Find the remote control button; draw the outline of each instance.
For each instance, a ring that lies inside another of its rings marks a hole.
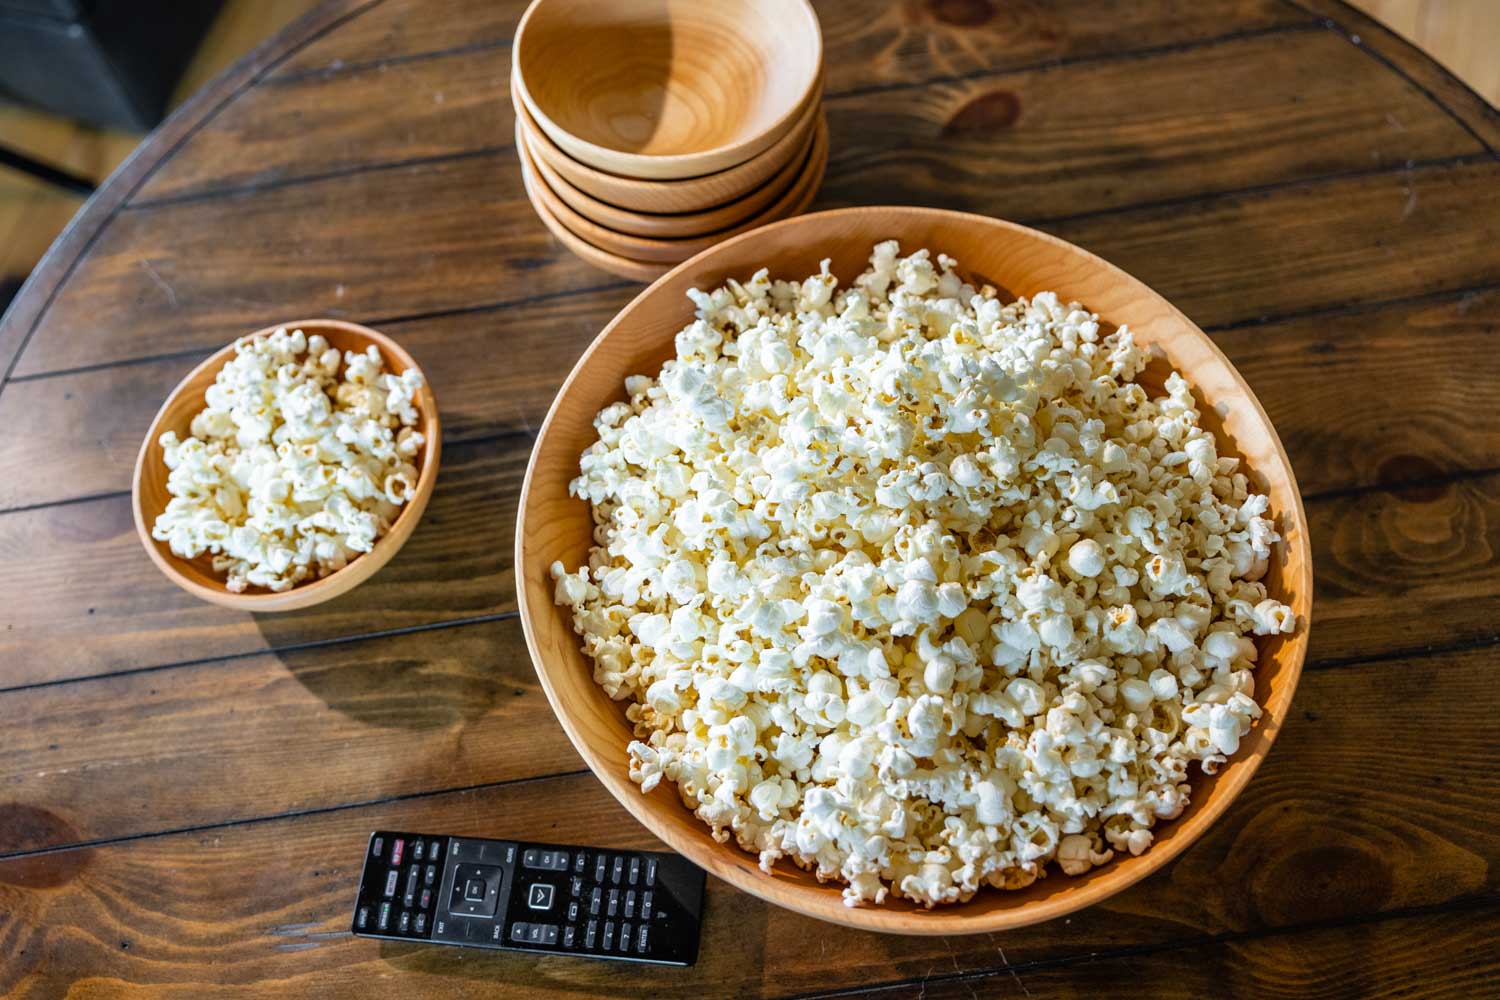
[[[618,885],[621,881],[624,869],[624,859],[617,855],[614,859],[611,874],[611,880],[614,884]]]
[[[569,926],[564,929],[563,942],[564,947],[571,948],[575,945],[575,933],[576,929],[572,926]]]
[[[570,901],[568,909],[568,920],[573,921],[577,920],[579,916],[579,905],[577,901]]]
[[[599,887],[595,887],[591,894],[589,911],[591,915],[597,916],[600,910],[602,891]]]
[[[369,906],[360,906],[357,912],[355,923],[356,927],[361,930],[367,928],[369,913]]]
[[[377,928],[383,932],[389,928],[391,909],[391,904],[387,902],[381,904],[380,910],[377,920]]]
[[[534,910],[549,910],[553,907],[555,886],[544,883],[534,883],[529,888],[527,898],[528,908]]]
[[[393,868],[388,873],[384,891],[384,895],[388,898],[395,896],[399,878],[399,872]]]
[[[652,916],[654,893],[648,890],[643,893],[641,901],[641,918],[648,921]]]
[[[647,887],[654,885],[656,878],[658,861],[654,858],[648,858],[646,863],[645,872],[645,884]]]
[[[431,886],[435,882],[437,870],[435,865],[430,864],[425,868],[423,881],[425,885]]]
[[[404,905],[410,907],[414,906],[417,887],[418,875],[418,868],[414,867],[409,870],[404,896]]]
[[[405,842],[402,838],[394,839],[392,846],[390,863],[394,866],[402,864]]]
[[[627,892],[625,899],[624,916],[629,919],[634,919],[637,896],[636,891],[632,890]]]
[[[378,836],[373,839],[371,850],[371,855],[376,858],[381,858],[384,847],[384,838]]]
[[[641,872],[641,862],[639,857],[632,857],[630,861],[628,876],[629,885],[637,885]]]
[[[574,858],[572,871],[579,876],[584,872],[586,863],[586,852],[579,850]]]
[[[648,951],[649,935],[649,925],[642,923],[638,929],[637,948],[637,953],[644,954]]]
[[[527,930],[527,935],[526,939],[527,943],[537,944],[542,943],[545,929],[545,925],[539,924],[529,924]]]
[[[605,877],[606,865],[606,857],[601,853],[596,859],[594,873],[594,882],[603,882]]]
[[[423,889],[420,898],[420,906],[423,910],[430,908],[432,900],[432,892],[428,889]]]
[[[607,916],[613,917],[617,915],[619,900],[619,890],[611,888],[608,899]]]
[[[426,930],[427,917],[425,913],[418,912],[415,918],[414,927],[416,934],[424,934]]]
[[[510,939],[514,942],[523,942],[526,938],[528,931],[528,923],[518,921],[511,926]]]
[[[605,950],[611,950],[614,946],[614,941],[615,925],[613,921],[605,921],[604,928],[602,946]]]
[[[539,857],[540,852],[534,849],[527,849],[522,856],[522,865],[529,868],[540,868]]]
[[[583,882],[582,878],[576,876],[571,879],[570,886],[570,895],[575,896],[580,896],[583,888]]]
[[[597,926],[598,922],[595,920],[590,920],[587,925],[585,935],[585,946],[588,948],[595,948],[597,937]]]
[[[619,950],[628,953],[632,944],[633,930],[632,925],[628,923],[624,923],[621,928],[619,939]]]
[[[433,840],[429,843],[428,852],[428,860],[435,862],[440,859],[441,843],[437,840]]]
[[[556,945],[558,941],[558,937],[559,929],[557,925],[549,924],[544,926],[543,938],[541,943],[548,945]]]
[[[481,878],[470,878],[465,882],[464,893],[464,899],[468,902],[483,902],[487,889],[485,881]]]
[[[413,845],[413,860],[419,862],[423,861],[425,856],[425,847],[424,842],[420,840],[416,840]]]
[[[399,932],[404,934],[409,932],[410,928],[410,913],[407,911],[402,911],[399,918],[398,928]]]

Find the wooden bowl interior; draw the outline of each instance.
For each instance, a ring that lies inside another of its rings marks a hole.
[[[739,221],[727,229],[699,236],[670,239],[638,236],[608,228],[576,211],[547,184],[545,175],[529,155],[522,131],[518,126],[516,139],[518,151],[534,182],[530,194],[544,203],[549,213],[577,236],[603,251],[633,260],[675,264],[731,236],[799,212],[810,204],[823,177],[828,155],[826,128],[820,120],[811,145],[792,183],[781,195],[752,218]]]
[[[707,210],[750,195],[773,178],[788,162],[804,155],[819,117],[821,102],[815,99],[807,104],[785,135],[760,153],[725,169],[695,177],[670,180],[655,180],[624,176],[600,170],[569,155],[542,130],[521,96],[517,75],[512,74],[511,95],[517,121],[523,126],[531,153],[586,194],[622,209],[652,213],[683,213]]]
[[[554,709],[585,760],[621,803],[665,842],[710,872],[774,903],[832,922],[873,930],[912,934],[954,934],[996,931],[1049,919],[1103,899],[1168,863],[1222,814],[1264,757],[1287,712],[1306,650],[1312,593],[1310,552],[1301,502],[1289,462],[1270,422],[1244,381],[1204,333],[1148,287],[1080,248],[1024,227],[963,213],[914,208],[857,208],[797,217],[727,241],[674,270],[631,302],[585,352],[554,402],[534,451],[523,493],[517,539],[517,568],[523,621],[534,662]],[[581,452],[597,438],[591,421],[601,407],[624,398],[623,379],[633,373],[655,373],[672,353],[674,334],[693,317],[687,288],[709,289],[768,265],[776,277],[799,278],[815,272],[825,256],[844,285],[863,269],[873,243],[897,237],[906,251],[923,247],[955,257],[968,276],[998,285],[1008,297],[1051,290],[1135,331],[1139,342],[1161,353],[1154,376],[1172,365],[1195,384],[1206,422],[1219,436],[1222,454],[1237,454],[1269,497],[1282,537],[1266,583],[1272,594],[1292,607],[1301,619],[1296,635],[1262,642],[1256,689],[1266,715],[1214,777],[1194,773],[1192,804],[1178,819],[1158,825],[1154,845],[1140,857],[1121,857],[1079,878],[1053,873],[1023,891],[982,891],[967,903],[928,911],[902,900],[878,907],[845,908],[837,884],[819,884],[813,875],[784,861],[762,874],[754,856],[714,841],[707,827],[686,809],[668,782],[644,796],[627,774],[625,747],[633,735],[622,709],[598,688],[565,612],[555,607],[548,568],[555,559],[572,568],[586,560],[593,525],[588,504],[567,495]]]
[[[679,213],[649,213],[632,211],[595,198],[569,181],[536,152],[536,141],[524,124],[518,120],[517,141],[518,155],[527,157],[535,173],[546,187],[571,210],[599,225],[629,236],[663,239],[686,238],[724,231],[736,226],[764,224],[767,220],[765,210],[780,198],[800,175],[806,163],[813,137],[762,186],[731,202],[700,211]]]
[[[175,388],[150,426],[136,464],[133,493],[137,531],[154,562],[178,585],[203,599],[228,606],[258,611],[280,611],[309,606],[345,592],[387,563],[415,528],[435,484],[440,444],[440,422],[430,386],[425,386],[417,395],[421,431],[427,439],[415,461],[419,474],[415,492],[389,531],[376,542],[371,552],[356,557],[344,569],[280,593],[253,586],[240,594],[228,591],[222,575],[214,570],[208,553],[189,561],[173,553],[167,543],[152,539],[150,529],[171,498],[167,488],[168,471],[159,439],[166,431],[175,431],[182,440],[190,436],[191,419],[204,408],[206,391],[235,350],[233,343],[207,358]],[[339,351],[363,351],[372,343],[380,350],[387,371],[396,374],[417,366],[409,354],[391,339],[375,331],[350,323],[326,319],[274,325],[248,336],[261,337],[282,328],[320,334]]]
[[[821,71],[821,44],[816,20],[804,0],[631,0],[536,0],[518,29],[513,56],[522,85],[543,128],[576,156],[607,169],[635,166],[644,158],[693,158],[721,151],[742,149],[747,157],[776,139],[796,115]],[[677,173],[640,173],[624,170],[634,176],[690,176]]]

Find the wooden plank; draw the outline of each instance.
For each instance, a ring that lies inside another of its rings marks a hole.
[[[1487,764],[1498,730],[1490,664],[1476,656],[1315,672],[1305,678],[1295,712],[1262,770],[1227,815],[1168,871],[1068,920],[998,935],[940,939],[879,936],[827,926],[775,909],[711,879],[702,954],[696,968],[654,975],[654,995],[721,997],[778,996],[913,979],[925,975],[1078,958],[1102,950],[1169,945],[1215,934],[1260,934],[1313,921],[1342,922],[1475,899],[1494,892],[1500,856],[1495,810],[1500,778]],[[78,979],[94,976],[189,996],[212,985],[242,984],[318,996],[364,995],[373,978],[398,968],[409,991],[521,996],[545,989],[582,992],[638,989],[639,971],[617,965],[382,944],[344,936],[365,833],[379,826],[637,848],[654,842],[588,775],[512,784],[0,861],[0,930],[16,958],[0,969],[0,996],[22,996],[22,985],[60,995]],[[0,827],[72,829],[72,817],[25,801],[0,808]],[[1445,732],[1418,756],[1389,734],[1429,726]],[[1455,774],[1465,775],[1435,796],[1412,792]]]
[[[896,204],[931,196],[934,185],[963,199],[1006,194],[999,211],[1007,216],[1072,214],[1139,202],[1484,151],[1479,143],[1394,74],[1374,72],[1361,53],[1328,31],[1254,37],[1153,57],[1146,72],[1138,60],[1114,59],[834,97],[828,101],[833,150],[832,199]],[[495,53],[485,51],[386,66],[375,72],[298,79],[262,88],[229,106],[153,175],[131,203],[282,181],[414,158],[450,155],[511,142],[512,118],[506,75],[494,70]],[[300,139],[311,131],[321,139],[312,149]],[[378,117],[357,109],[381,107]]]
[[[1332,316],[1317,316],[1217,332],[1211,335],[1245,377],[1270,416],[1292,459],[1300,488],[1308,494],[1350,487],[1438,479],[1462,470],[1494,467],[1500,452],[1500,424],[1454,418],[1455,414],[1500,412],[1500,363],[1492,361],[1500,335],[1500,291],[1485,291],[1434,302],[1422,302]]]
[[[1462,123],[1493,151],[1500,151],[1500,111],[1430,55],[1342,0],[1289,0],[1294,6],[1319,18],[1352,44],[1361,48],[1376,61],[1402,75],[1429,94],[1434,103]],[[1470,17],[1478,17],[1482,10],[1493,15],[1487,4],[1468,4]],[[1454,24],[1461,15],[1456,11],[1445,11],[1440,23]],[[1484,54],[1481,65],[1493,69],[1493,59]],[[1478,47],[1490,36],[1480,34],[1474,40]],[[1493,81],[1493,72],[1486,74]]]
[[[420,632],[8,693],[0,697],[0,725],[8,734],[0,774],[4,799],[40,805],[67,819],[67,828],[0,826],[0,855],[160,831],[210,825],[430,791],[584,770],[551,711],[527,656],[519,620],[510,618],[432,632]]]
[[[0,548],[9,571],[0,585],[0,663],[6,664],[0,688],[262,650],[515,610],[510,548],[519,483],[530,448],[529,436],[518,434],[448,448],[437,489],[423,523],[388,568],[344,598],[297,613],[255,617],[203,604],[171,585],[147,560],[134,531],[126,495],[0,515]],[[1317,497],[1307,506],[1318,593],[1310,656],[1315,660],[1378,656],[1428,645],[1491,641],[1500,607],[1500,475],[1434,482],[1411,490]]]
[[[923,87],[861,94],[828,101],[832,163],[822,196],[833,204],[935,204],[1018,219],[1043,219],[1483,151],[1483,147],[1394,74],[1371,72],[1360,52],[1327,31],[1257,37],[1138,60],[1115,60],[962,79]]]
[[[1442,476],[1459,470],[1488,467],[1500,452],[1500,427],[1490,421],[1453,421],[1452,406],[1474,413],[1500,411],[1500,366],[1486,362],[1495,343],[1500,290],[1449,299],[1222,331],[1213,335],[1265,404],[1293,459],[1302,489],[1310,492]],[[620,288],[503,310],[429,318],[385,326],[422,364],[442,405],[447,441],[536,428],[574,360],[633,291]],[[139,441],[158,405],[198,360],[191,356],[14,382],[0,396],[0,425],[12,430],[0,443],[0,466],[27,469],[27,476],[0,480],[0,510],[127,490]],[[506,344],[507,364],[494,364],[495,344]]]
[[[974,1000],[978,997],[1139,998],[1154,1000],[1200,1000],[1205,997],[1252,1000],[1322,1000],[1424,997],[1466,1000],[1489,993],[1500,978],[1500,953],[1494,946],[1500,935],[1500,909],[1490,908],[1429,913],[1339,927],[1316,927],[1245,939],[1213,940],[1183,948],[1096,957],[1082,962],[1009,969],[981,977],[945,976],[940,968],[922,980],[860,994],[880,1000]]]
[[[242,201],[176,204],[152,211],[128,212],[106,232],[46,316],[18,370],[30,374],[218,345],[238,333],[263,326],[273,315],[289,319],[321,314],[375,319],[476,305],[598,285],[601,276],[556,245],[523,203],[509,150],[494,156],[366,173],[258,193]],[[1474,211],[1500,179],[1500,164],[1486,162],[1347,178],[1264,192],[1059,221],[1043,227],[1093,250],[1151,284],[1200,323],[1208,326],[1371,299],[1400,298],[1500,281],[1500,218]],[[1006,192],[990,192],[997,206]]]
[[[271,184],[385,163],[447,155],[513,144],[514,124],[506,73],[496,65],[496,54],[486,51],[391,65],[375,72],[265,84],[228,106],[179,150],[131,197],[132,204],[226,189]]]
[[[1045,5],[1002,3],[991,0],[909,0],[875,5],[838,0],[814,0],[824,40],[827,87],[831,93],[875,82],[901,81],[1069,59],[1109,56],[1134,49],[1190,44],[1236,32],[1254,32],[1310,23],[1309,15],[1272,0],[1164,0],[1147,4],[1126,0],[1053,0]],[[526,3],[522,0],[449,0],[440,18],[412,0],[387,0],[279,66],[272,79],[378,69],[391,63],[459,49],[490,48],[503,76],[509,65],[508,43]]]

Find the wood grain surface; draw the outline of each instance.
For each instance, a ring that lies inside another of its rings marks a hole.
[[[1209,332],[1249,380],[1282,436],[1304,490],[1319,594],[1309,662],[1284,735],[1230,814],[1164,872],[1067,921],[1001,935],[927,940],[880,937],[808,922],[712,881],[701,964],[644,977],[631,967],[360,942],[345,934],[359,846],[376,825],[645,846],[649,838],[586,773],[546,707],[514,621],[511,533],[531,432],[576,355],[637,289],[566,255],[532,216],[521,189],[505,86],[518,1],[335,0],[281,33],[194,98],[86,205],[0,323],[0,469],[0,527],[0,997],[409,996],[813,996],[871,989],[883,996],[1481,996],[1496,991],[1499,918],[1494,650],[1500,639],[1500,449],[1493,412],[1500,399],[1494,308],[1500,303],[1500,218],[1494,210],[1500,117],[1438,65],[1337,0],[818,1],[825,42],[831,161],[818,206],[897,202],[956,207],[1031,222],[1099,253],[1155,287]],[[129,524],[129,460],[164,393],[212,349],[268,322],[315,314],[343,316],[389,332],[422,363],[444,408],[444,467],[424,522],[394,561],[362,588],[322,607],[261,620],[192,601],[153,570]]]

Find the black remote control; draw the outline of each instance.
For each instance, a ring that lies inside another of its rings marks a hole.
[[[611,850],[379,830],[370,836],[351,930],[356,936],[691,966],[697,957],[705,880],[703,872],[679,856],[667,853]]]

